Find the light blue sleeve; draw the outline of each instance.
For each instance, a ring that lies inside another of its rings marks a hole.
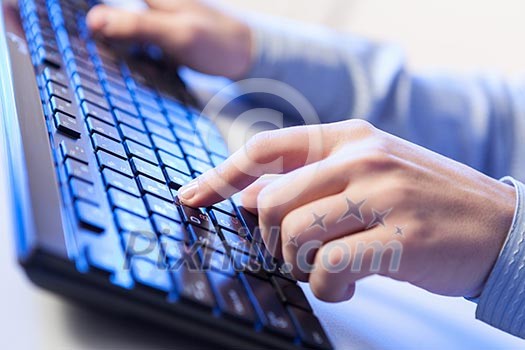
[[[247,77],[274,79],[288,84],[304,95],[316,109],[324,123],[352,118],[366,119],[380,128],[471,166],[495,178],[509,175],[521,181],[525,181],[525,87],[523,83],[513,83],[492,75],[466,76],[439,73],[425,74],[409,71],[402,51],[395,46],[380,44],[349,35],[343,35],[329,30],[267,19],[254,25],[255,41],[255,62]],[[513,224],[504,246],[479,300],[476,316],[483,321],[525,339],[525,186],[511,177],[504,180],[514,185],[518,194],[518,203]],[[284,104],[277,103],[265,95],[254,97],[260,103],[288,111]]]
[[[495,178],[511,175],[525,181],[525,85],[512,83],[491,75],[470,76],[436,73],[419,73],[409,71],[402,50],[396,46],[376,43],[351,35],[344,35],[330,30],[289,21],[267,19],[256,21],[253,26],[255,35],[255,62],[247,77],[269,78],[284,82],[298,90],[314,106],[323,122],[339,121],[350,118],[363,118],[382,129],[471,166]],[[263,95],[256,98],[258,102],[287,111],[286,107]]]

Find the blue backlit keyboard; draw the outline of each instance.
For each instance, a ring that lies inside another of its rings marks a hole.
[[[91,37],[85,22],[86,13],[94,3],[82,1],[24,0],[19,3],[23,25],[29,45],[46,119],[64,210],[71,219],[67,236],[68,254],[80,274],[101,276],[98,282],[118,291],[128,300],[152,308],[159,307],[176,317],[194,317],[209,329],[216,329],[210,339],[245,338],[246,344],[251,343],[286,348],[332,348],[327,337],[297,282],[282,268],[283,264],[270,256],[256,228],[256,219],[229,198],[209,208],[191,208],[180,204],[176,198],[178,188],[200,174],[224,161],[228,155],[228,149],[215,125],[200,114],[198,107],[173,68],[167,67],[153,48],[143,47],[116,49],[110,43]],[[199,334],[199,326],[192,332]]]

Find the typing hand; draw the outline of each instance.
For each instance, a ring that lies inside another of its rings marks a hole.
[[[319,126],[303,126],[258,134],[220,166],[207,172],[179,190],[181,201],[192,206],[207,206],[244,188],[242,199],[245,205],[258,213],[262,236],[272,252],[294,266],[292,272],[299,280],[309,281],[315,296],[327,301],[343,301],[353,296],[356,281],[374,273],[408,282],[436,293],[455,296],[477,296],[496,259],[511,225],[515,203],[514,188],[486,176],[471,168],[376,129],[366,122],[356,120]],[[261,176],[269,173],[282,173],[274,176]],[[305,262],[316,266],[310,270]],[[282,231],[275,238],[276,228]]]
[[[140,12],[134,12],[102,5],[97,6],[90,11],[87,17],[87,22],[92,31],[96,33],[111,39],[120,39],[135,40],[154,43],[160,46],[179,63],[208,74],[221,75],[233,79],[241,78],[251,66],[251,29],[241,21],[220,11],[195,0],[147,0],[150,9]]]

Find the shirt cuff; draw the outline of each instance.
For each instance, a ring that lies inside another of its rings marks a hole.
[[[511,228],[503,247],[493,269],[479,298],[476,313],[476,318],[499,329],[525,339],[525,218],[525,209],[524,205],[525,195],[525,185],[510,177],[505,177],[501,181],[514,186],[516,193],[516,207]]]

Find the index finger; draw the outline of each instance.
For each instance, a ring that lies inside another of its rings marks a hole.
[[[324,157],[324,147],[322,135],[322,126],[316,125],[303,127],[295,127],[259,133],[250,139],[245,145],[217,167],[208,171],[181,188],[179,194],[180,199],[189,206],[198,207],[208,206],[221,201],[244,189],[264,174],[275,174],[284,173],[320,160]]]

